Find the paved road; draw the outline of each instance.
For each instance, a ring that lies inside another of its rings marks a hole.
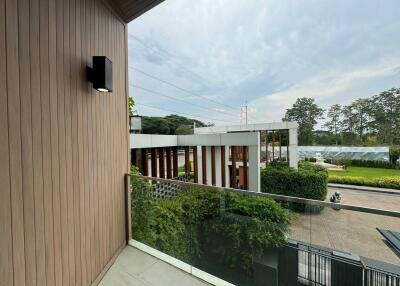
[[[400,218],[390,217],[346,210],[336,210],[326,207],[320,214],[299,214],[291,229],[292,231],[290,238],[301,241],[363,256],[394,264],[400,267],[400,259],[388,246],[385,241],[376,228],[389,229],[400,233]],[[332,195],[336,191],[340,191],[342,195],[342,203],[368,207],[386,209],[396,211],[400,211],[400,195],[396,195],[347,189],[328,188],[328,196]]]
[[[330,197],[334,192],[339,191],[342,195],[342,203],[347,204],[367,207],[374,208],[390,210],[395,211],[400,211],[400,195],[383,193],[372,192],[360,190],[346,189],[330,187],[329,186],[327,200],[328,202]]]

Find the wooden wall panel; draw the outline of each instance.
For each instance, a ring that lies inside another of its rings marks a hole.
[[[0,239],[0,281],[6,285],[91,285],[101,273],[110,260],[125,243],[124,191],[124,174],[128,172],[128,158],[127,67],[126,26],[104,0],[0,0],[0,90],[4,91],[0,95],[0,178],[2,185],[0,192],[0,220],[2,232]],[[113,63],[113,78],[114,92],[110,94],[97,93],[86,80],[86,66],[91,64],[93,55],[106,55]]]
[[[12,241],[11,210],[10,175],[9,164],[10,162],[8,126],[8,105],[7,92],[0,92],[0,175],[0,180],[1,184],[0,193],[0,224],[2,232],[0,236],[0,281],[6,285],[13,285],[13,264]],[[6,72],[7,62],[6,57],[7,53],[6,48],[6,0],[0,0],[0,91],[7,91],[7,79]]]

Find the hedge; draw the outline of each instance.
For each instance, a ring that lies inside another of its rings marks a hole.
[[[363,167],[374,168],[395,169],[400,169],[400,165],[393,163],[389,161],[381,161],[369,160],[365,160],[337,159],[325,159],[324,161],[327,163],[332,164],[343,165],[347,167],[350,166]]]
[[[395,177],[382,177],[371,179],[369,179],[364,177],[336,176],[331,176],[333,175],[329,176],[329,182],[332,183],[347,184],[354,185],[367,186],[383,188],[400,189],[400,178],[399,176]]]
[[[284,168],[268,167],[264,168],[261,172],[261,192],[270,193],[288,196],[300,197],[302,198],[318,200],[325,200],[327,193],[327,189],[328,175],[327,171],[324,167],[306,162],[299,162],[299,169],[297,170],[288,167]]]

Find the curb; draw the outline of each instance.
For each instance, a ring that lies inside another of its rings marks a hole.
[[[338,188],[345,189],[349,189],[354,190],[371,192],[380,193],[391,194],[400,195],[400,190],[390,189],[381,188],[377,188],[365,186],[350,185],[344,184],[328,183],[328,187]]]

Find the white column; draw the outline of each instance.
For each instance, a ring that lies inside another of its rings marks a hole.
[[[207,185],[212,185],[212,176],[211,165],[212,167],[211,160],[211,146],[207,146],[206,149],[206,161],[207,169],[206,167],[207,175]]]
[[[260,192],[260,161],[260,150],[259,145],[255,145],[247,147],[249,148],[249,163],[248,161],[249,170],[248,175],[249,179],[248,184],[249,182],[249,190],[251,191]]]
[[[202,172],[202,146],[197,146],[197,150],[198,166],[198,183],[202,184],[202,177],[203,179]]]
[[[292,167],[296,169],[298,168],[298,152],[297,148],[298,144],[298,140],[297,129],[295,128],[291,129],[289,129],[289,163],[290,167]]]

